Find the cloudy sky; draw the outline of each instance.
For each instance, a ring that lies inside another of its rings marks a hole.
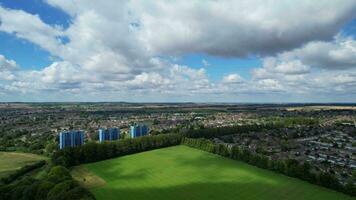
[[[128,1],[112,0],[99,1],[85,0],[0,0],[0,101],[124,101],[147,102],[350,102],[356,102],[356,0],[203,0],[180,1],[170,0],[141,1],[137,0]]]

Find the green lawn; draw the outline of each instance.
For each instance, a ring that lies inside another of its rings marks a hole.
[[[121,199],[130,200],[184,199],[193,200],[218,199],[260,199],[267,200],[271,199],[296,200],[329,200],[356,199],[340,193],[317,186],[292,178],[261,169],[239,162],[198,150],[183,146],[176,146],[137,154],[85,165],[78,169],[87,171],[79,174],[90,174],[90,180],[95,183],[92,178],[97,177],[102,183],[98,185],[93,184],[89,184],[90,189],[99,200]],[[81,177],[82,183],[85,178]]]
[[[13,172],[13,171],[18,169],[25,165],[30,164],[36,161],[48,159],[46,157],[34,154],[26,153],[6,152],[0,152],[0,178],[7,175],[9,173]]]

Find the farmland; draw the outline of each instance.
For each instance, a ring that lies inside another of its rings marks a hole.
[[[99,162],[83,165],[74,169],[73,174],[82,184],[90,189],[98,199],[202,199],[314,199],[355,199],[346,195],[296,179],[258,168],[236,161],[184,146],[177,146],[136,154]],[[100,184],[94,184],[96,178]]]

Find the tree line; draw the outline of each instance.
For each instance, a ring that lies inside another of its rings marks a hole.
[[[240,125],[223,127],[211,128],[190,129],[184,133],[182,133],[184,137],[191,138],[212,138],[220,136],[235,134],[241,133],[245,133],[253,131],[259,131],[277,128],[278,128],[282,125],[276,125],[272,123],[267,123],[269,124],[257,125],[259,124],[245,125]]]
[[[146,136],[130,139],[132,138],[117,141],[113,141],[102,143],[87,143],[80,147],[68,148],[55,152],[52,157],[52,161],[56,164],[66,166],[73,166],[85,163],[95,162],[107,159],[136,153],[151,150],[170,146],[179,145],[181,142],[181,138],[182,138],[180,134],[161,134],[163,135],[150,136]]]
[[[236,160],[242,161],[260,168],[270,170],[292,177],[298,178],[309,182],[315,184],[322,186],[341,192],[348,194],[352,196],[356,196],[356,185],[354,185],[352,180],[350,180],[344,185],[342,185],[333,173],[327,171],[323,172],[319,172],[313,169],[308,162],[300,162],[294,159],[278,160],[274,160],[264,155],[253,152],[245,148],[242,148],[238,146],[233,146],[229,147],[223,144],[216,144],[211,141],[207,139],[201,138],[197,139],[191,138],[183,138],[181,143],[190,147],[196,148],[212,153],[216,154]]]
[[[224,127],[206,128],[203,127],[199,129],[190,129],[182,133],[184,137],[193,138],[212,138],[221,136],[228,135],[243,133],[254,132],[266,130],[277,129],[281,128],[292,127],[296,125],[305,125],[309,126],[318,124],[318,120],[313,118],[297,117],[284,119],[280,118],[277,118],[271,121],[269,121],[263,124],[256,124],[240,125],[228,126]]]

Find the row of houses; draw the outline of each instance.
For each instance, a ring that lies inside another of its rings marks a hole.
[[[59,148],[62,149],[66,147],[73,147],[80,146],[84,144],[84,131],[82,130],[64,130],[66,131],[61,131],[59,134]],[[107,141],[112,141],[119,140],[120,136],[120,129],[115,127],[111,128],[101,128],[98,130],[99,134],[99,142],[101,143]],[[130,126],[130,137],[133,138],[144,136],[149,134],[149,129],[147,125],[134,125]]]

